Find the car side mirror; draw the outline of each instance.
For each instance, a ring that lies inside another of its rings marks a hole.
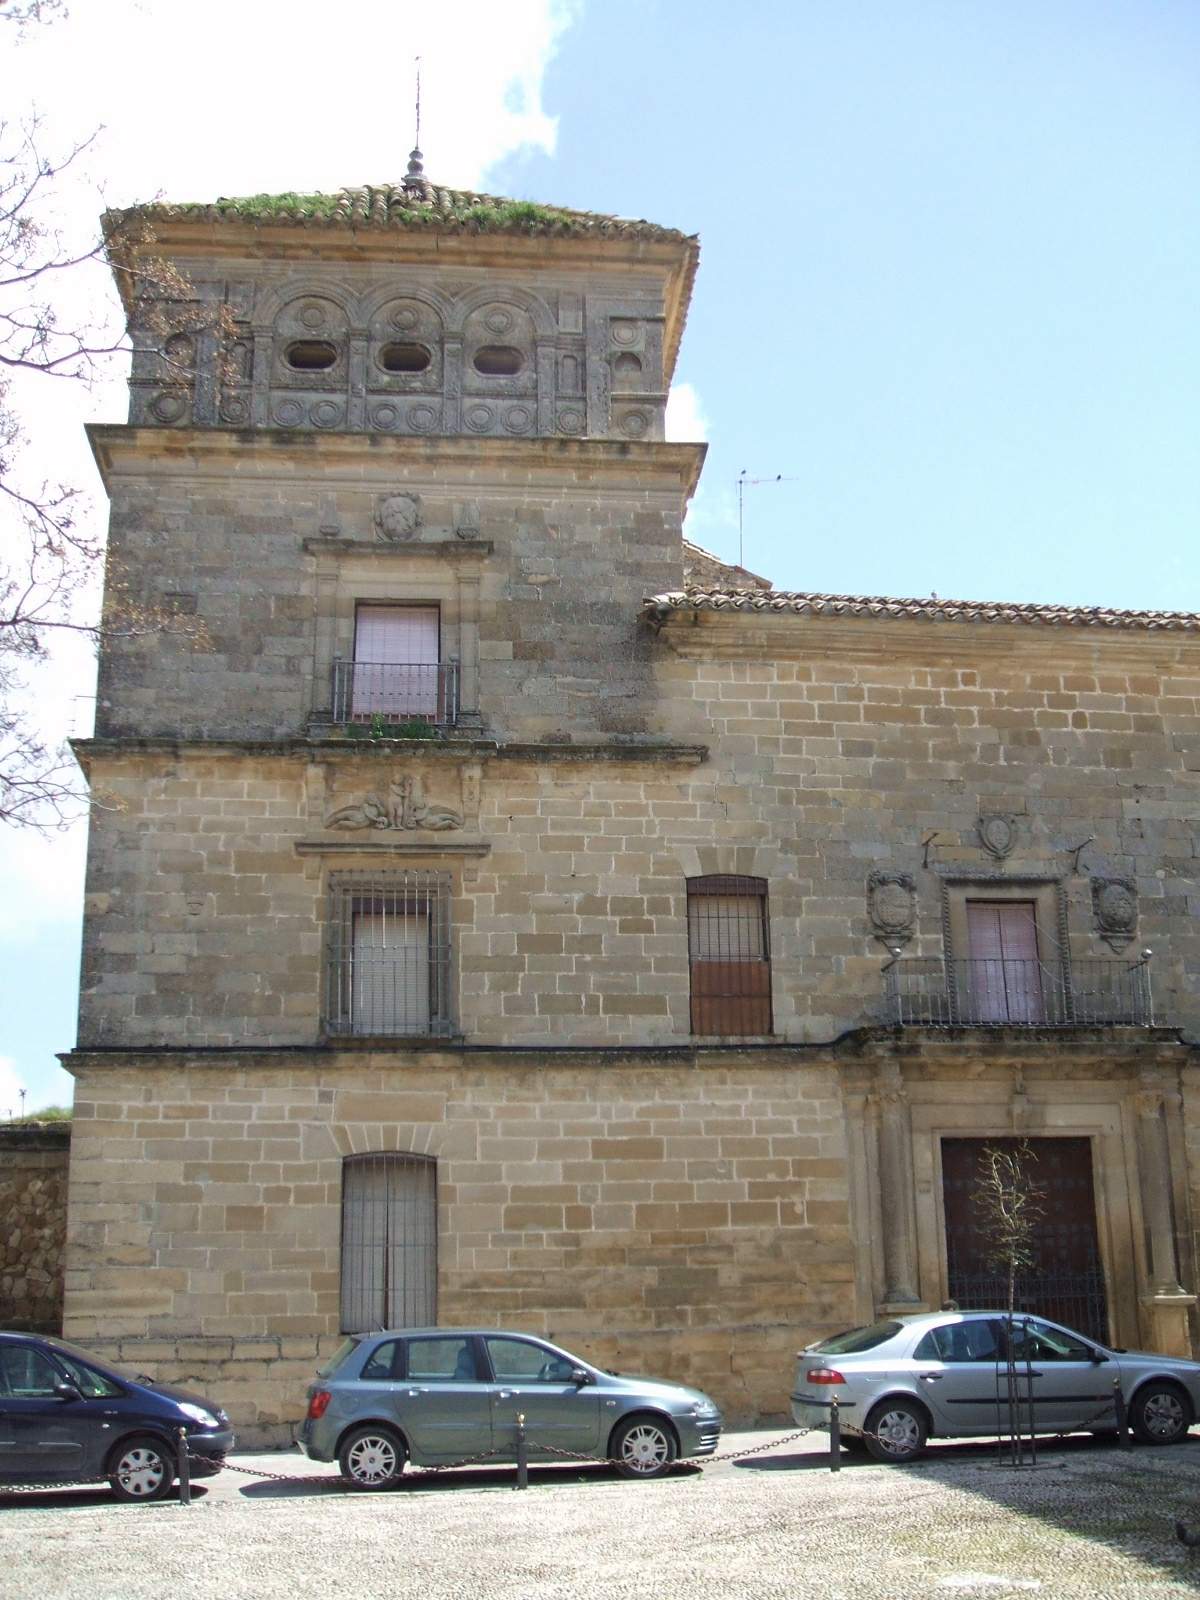
[[[81,1401],[83,1397],[80,1391],[75,1385],[68,1382],[59,1382],[54,1387],[55,1397],[63,1401]]]
[[[571,1373],[569,1381],[579,1388],[591,1384],[594,1380],[591,1374],[582,1368],[574,1368]]]
[[[1108,1355],[1103,1353],[1098,1350],[1093,1348],[1090,1354],[1090,1360],[1095,1365],[1105,1364],[1110,1359]]]

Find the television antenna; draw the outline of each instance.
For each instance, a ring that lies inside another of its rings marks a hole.
[[[801,481],[799,477],[787,477],[781,474],[751,479],[747,475],[747,469],[742,469],[736,480],[737,490],[738,524],[738,567],[744,566],[744,488],[779,483],[791,483]]]

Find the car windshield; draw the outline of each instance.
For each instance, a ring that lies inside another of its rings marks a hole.
[[[351,1337],[344,1340],[334,1353],[316,1369],[316,1376],[321,1377],[330,1377],[342,1363],[358,1348],[360,1341],[355,1338]]]
[[[136,1381],[132,1373],[113,1363],[99,1360],[96,1356],[63,1340],[56,1338],[46,1338],[46,1342],[75,1376],[79,1376],[77,1370],[81,1365],[91,1373],[103,1378],[119,1378],[128,1381]]]
[[[889,1341],[901,1332],[903,1325],[895,1321],[884,1321],[868,1326],[855,1328],[830,1337],[810,1347],[809,1353],[850,1354],[870,1350]]]

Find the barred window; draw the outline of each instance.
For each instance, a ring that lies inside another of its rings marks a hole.
[[[434,1157],[403,1153],[376,1153],[347,1157],[343,1163],[341,1269],[341,1330],[350,1333],[396,1327],[436,1325],[437,1245],[436,1162]]]
[[[691,1025],[694,1035],[760,1035],[771,1033],[771,982],[766,880],[732,875],[715,875],[687,880],[689,953],[691,977]]]
[[[412,871],[393,875],[339,874],[331,883],[331,909],[327,946],[327,985],[325,1021],[327,1032],[339,1034],[405,1036],[445,1035],[451,1031],[450,978],[450,877],[446,872]]]

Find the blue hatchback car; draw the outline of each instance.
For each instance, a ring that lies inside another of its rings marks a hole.
[[[0,1494],[5,1483],[47,1485],[108,1480],[114,1495],[123,1501],[152,1501],[166,1496],[176,1479],[178,1430],[185,1429],[191,1460],[190,1477],[215,1474],[235,1442],[227,1415],[205,1398],[144,1378],[132,1379],[84,1351],[58,1339],[24,1333],[0,1332]]]

